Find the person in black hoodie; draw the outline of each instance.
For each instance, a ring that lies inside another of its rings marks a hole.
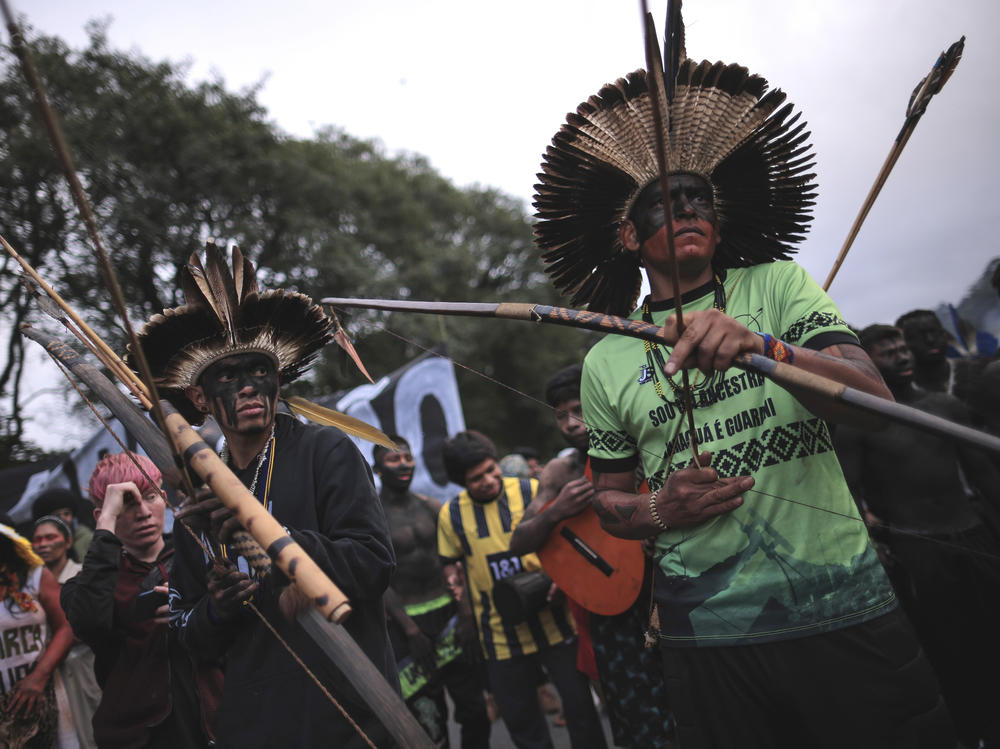
[[[194,425],[213,415],[225,438],[221,458],[350,600],[353,611],[344,626],[391,685],[400,689],[388,637],[382,597],[396,563],[388,530],[369,466],[349,438],[337,428],[303,424],[289,415],[276,413],[280,385],[298,376],[333,334],[332,324],[319,307],[300,294],[275,289],[258,295],[253,266],[234,248],[231,272],[221,252],[212,244],[204,264],[194,255],[181,274],[188,304],[152,318],[138,336],[161,393]],[[285,575],[277,568],[259,577],[229,542],[240,523],[214,498],[201,497],[178,515],[187,522],[211,518],[202,526],[216,559],[210,560],[189,534],[177,534],[177,561],[170,582],[172,625],[190,652],[223,664],[226,684],[212,725],[219,746],[263,747],[365,746],[362,735],[287,651],[286,642],[375,745],[386,748],[390,742],[378,719],[293,617],[298,603]]]
[[[94,738],[101,749],[137,749],[141,747],[208,747],[207,715],[222,683],[219,670],[194,663],[168,627],[167,582],[174,559],[174,547],[163,535],[165,503],[160,487],[161,473],[146,456],[122,453],[105,456],[96,467],[89,484],[97,527],[81,571],[62,586],[61,603],[75,634],[95,652],[95,674],[104,694],[93,718]]]

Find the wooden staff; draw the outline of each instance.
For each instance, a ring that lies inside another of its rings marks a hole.
[[[121,289],[97,228],[97,223],[72,162],[72,158],[20,30],[6,1],[0,0],[0,9],[12,37],[12,46],[20,61],[22,70],[36,97],[42,118],[94,247],[96,258],[104,274],[110,294],[133,348],[140,377],[149,396],[151,412],[163,431],[169,434],[186,491],[191,497],[195,491],[184,466],[190,463],[226,506],[233,510],[246,529],[311,600],[315,606],[305,617],[307,631],[315,631],[343,619],[351,611],[346,597],[276,522],[179,414],[157,397],[154,379],[144,353],[129,319]],[[400,746],[430,749],[431,741],[402,701],[346,632],[338,630],[320,645],[351,681]],[[347,642],[353,644],[361,659],[343,650]]]
[[[734,359],[733,366],[765,376],[785,388],[802,390],[867,413],[1000,454],[1000,438],[976,430],[899,403],[873,396],[835,381],[756,354],[742,353]],[[345,308],[356,308],[463,316],[501,318],[553,324],[623,335],[666,345],[672,345],[663,336],[662,329],[650,323],[594,312],[529,303],[473,303],[343,298],[322,298],[322,304]]]

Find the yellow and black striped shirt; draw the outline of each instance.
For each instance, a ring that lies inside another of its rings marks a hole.
[[[493,599],[493,586],[498,580],[522,572],[542,569],[536,554],[517,556],[509,552],[511,534],[538,488],[538,482],[533,479],[504,478],[504,491],[490,503],[474,502],[466,490],[443,505],[438,518],[438,544],[440,557],[453,561],[463,561],[466,569],[472,601],[484,657],[490,660],[505,660],[515,656],[533,653],[544,647],[562,642],[576,633],[565,602],[547,605],[524,622],[514,625],[504,622],[497,611]]]

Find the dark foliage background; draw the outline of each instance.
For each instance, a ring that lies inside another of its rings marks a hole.
[[[222,81],[187,85],[182,67],[111,49],[101,26],[94,25],[86,49],[69,49],[60,39],[29,34],[35,58],[97,216],[135,324],[164,308],[182,303],[176,276],[186,259],[210,237],[239,245],[258,265],[261,285],[296,289],[314,297],[349,296],[464,301],[529,301],[558,304],[534,250],[528,217],[520,201],[485,187],[456,188],[417,154],[386,155],[377,142],[359,140],[331,126],[305,141],[282,134],[257,101],[257,89],[229,92]],[[548,455],[562,446],[542,397],[545,380],[560,367],[581,359],[594,337],[583,333],[503,321],[433,317],[356,311],[343,321],[373,376],[389,373],[428,347],[444,342],[456,363],[467,424],[491,435],[503,450],[529,443]],[[0,58],[0,232],[115,350],[123,350],[124,338],[62,176],[12,52],[2,46]],[[0,466],[34,459],[40,450],[24,440],[25,343],[16,330],[21,322],[55,325],[38,311],[20,282],[16,263],[5,255],[0,261],[0,294],[6,339],[0,359]],[[362,377],[331,347],[310,377],[294,386],[294,391],[314,396],[361,384]]]

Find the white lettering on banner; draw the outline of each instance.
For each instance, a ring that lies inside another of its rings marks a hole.
[[[462,490],[456,485],[439,485],[433,479],[424,462],[424,446],[426,437],[435,437],[439,442],[465,429],[464,415],[451,361],[436,357],[419,363],[407,369],[397,383],[393,401],[396,424],[400,434],[409,441],[417,463],[412,488],[415,492],[439,496],[445,487],[449,487],[445,493],[449,498]],[[429,400],[434,401],[445,421],[445,433],[431,435],[426,430],[429,425],[424,423],[422,418],[424,409],[430,406]]]

